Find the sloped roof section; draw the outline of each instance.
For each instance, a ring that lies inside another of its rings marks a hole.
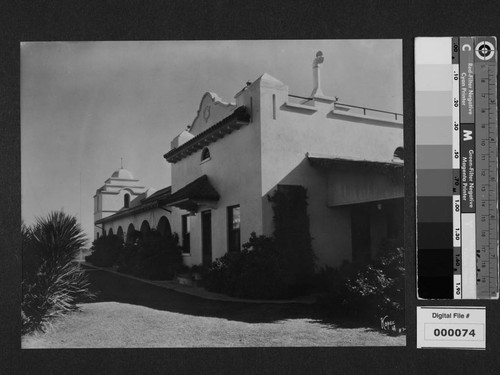
[[[200,133],[193,138],[168,152],[163,156],[169,163],[175,163],[223,137],[240,128],[245,125],[249,124],[250,120],[250,115],[244,106],[240,106],[233,111],[233,113],[204,131]]]
[[[191,182],[172,194],[171,191],[171,186],[169,186],[157,191],[149,197],[142,200],[140,204],[134,207],[129,208],[125,208],[112,215],[96,221],[96,224],[99,224],[115,220],[119,218],[142,212],[162,206],[172,206],[191,211],[197,211],[199,206],[211,202],[216,202],[220,199],[220,195],[210,182],[207,175],[204,175]]]
[[[117,212],[112,215],[103,218],[96,221],[95,224],[100,224],[118,219],[124,217],[146,211],[158,207],[157,201],[150,201],[146,203],[141,202],[139,205],[129,208],[123,208]]]
[[[220,196],[219,194],[210,182],[207,175],[203,175],[185,186],[174,193],[159,200],[159,205],[168,205],[190,210],[194,211],[200,202],[215,202],[219,200]]]
[[[142,200],[142,203],[145,204],[153,201],[157,201],[163,199],[170,196],[171,194],[171,186],[169,186],[164,188],[157,191],[148,197]]]
[[[402,162],[383,161],[375,160],[371,160],[351,158],[342,157],[330,155],[321,155],[317,154],[307,153],[306,156],[311,165],[316,166],[329,168],[330,167],[339,166],[343,166],[349,168],[355,165],[370,168],[402,169],[404,165]]]

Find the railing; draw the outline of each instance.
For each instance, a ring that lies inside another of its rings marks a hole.
[[[336,105],[363,110],[363,115],[367,116],[366,115],[367,111],[380,113],[389,114],[392,116],[394,116],[395,120],[398,120],[398,115],[401,119],[403,116],[403,114],[387,111],[370,108],[341,103],[336,102],[335,105]]]
[[[309,100],[313,100],[313,98],[311,97],[306,97],[300,96],[289,94],[288,96],[295,98],[305,99]]]
[[[363,115],[367,116],[367,111],[370,112],[380,113],[387,114],[393,116],[395,120],[401,119],[403,118],[403,114],[399,113],[381,110],[367,107],[364,107],[336,102],[335,101],[335,105],[362,110],[363,114]],[[300,104],[304,104],[310,101],[314,101],[314,97],[306,97],[295,95],[289,94],[288,97],[299,99],[306,100]]]

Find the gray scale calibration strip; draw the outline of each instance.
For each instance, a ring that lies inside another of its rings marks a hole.
[[[498,298],[499,278],[498,253],[498,210],[497,179],[498,173],[497,70],[496,37],[442,37],[438,38],[417,38],[415,44],[416,169],[417,227],[417,278],[418,296],[422,299],[489,299]]]

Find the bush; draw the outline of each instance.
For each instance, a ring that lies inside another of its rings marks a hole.
[[[129,274],[139,277],[155,280],[161,280],[172,279],[182,266],[182,254],[181,249],[178,243],[178,236],[175,234],[171,236],[162,236],[158,231],[151,231],[134,243],[126,243],[116,263],[118,272]]]
[[[309,218],[307,212],[307,192],[304,187],[293,185],[279,185],[273,195],[268,197],[273,206],[275,231],[272,238],[264,236],[257,237],[253,232],[248,242],[244,244],[241,252],[228,253],[214,262],[207,272],[204,278],[204,284],[207,289],[237,297],[261,299],[276,298],[287,298],[308,293],[313,285],[315,266],[315,257],[312,247],[312,240],[309,229]]]
[[[22,226],[21,230],[23,247],[22,252],[23,263],[21,312],[22,318],[22,333],[25,334],[37,330],[45,330],[52,320],[78,308],[77,303],[87,299],[91,299],[93,295],[89,290],[89,283],[85,273],[73,260],[78,254],[81,248],[85,246],[86,240],[83,232],[75,217],[69,216],[61,212],[52,212],[45,218],[39,218],[32,227]]]
[[[345,260],[341,267],[337,268],[333,268],[329,266],[326,266],[320,270],[315,279],[315,283],[318,289],[323,292],[324,298],[320,301],[334,312],[339,312],[346,308],[347,302],[346,297],[348,292],[347,287],[347,282],[349,278],[355,275],[359,268],[356,264],[346,261]]]
[[[343,268],[337,270],[331,269],[323,269],[323,276],[327,286],[327,298],[324,302],[332,311],[369,319],[380,318],[387,315],[397,322],[398,327],[404,326],[404,308],[405,304],[404,287],[404,279],[405,275],[403,247],[392,247],[381,251],[373,263],[360,266],[346,264]]]
[[[134,265],[139,261],[139,252],[137,244],[127,242],[123,244],[123,247],[115,264],[117,272],[128,274],[132,274]]]
[[[234,297],[256,299],[285,298],[289,296],[289,287],[290,277],[284,266],[282,256],[275,246],[274,239],[264,236],[257,236],[253,232],[248,242],[244,244],[242,252],[231,252],[216,260],[205,275],[204,284],[208,290],[227,294]]]
[[[103,267],[109,267],[113,266],[118,259],[120,253],[123,249],[123,239],[116,235],[109,235],[107,236],[103,236],[95,240],[91,249],[92,253],[84,258],[86,261],[96,266]]]

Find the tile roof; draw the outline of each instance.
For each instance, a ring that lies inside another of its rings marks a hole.
[[[142,200],[140,205],[126,209],[121,210],[112,215],[96,221],[96,224],[100,224],[133,214],[135,214],[166,205],[175,206],[182,208],[195,210],[199,201],[205,201],[217,201],[221,198],[219,194],[210,182],[207,175],[204,175],[191,182],[172,194],[171,191],[171,186],[166,187],[156,192],[149,197]]]
[[[250,121],[250,115],[245,106],[240,106],[233,111],[233,113],[194,137],[188,141],[164,154],[164,158],[170,163],[174,163],[184,158],[211,143],[238,129],[244,125],[247,125]]]
[[[167,186],[169,187],[166,187],[157,191],[150,196],[142,200],[142,204],[147,203],[152,201],[156,201],[162,199],[171,195],[171,186]]]
[[[107,217],[96,220],[95,224],[100,224],[133,214],[135,214],[149,210],[158,207],[157,201],[151,201],[147,203],[140,202],[142,203],[140,205],[125,209],[123,208],[119,211]]]
[[[174,193],[168,196],[159,199],[159,204],[162,205],[174,203],[182,200],[199,201],[217,201],[221,198],[219,194],[210,182],[207,175],[204,175],[186,185]]]

